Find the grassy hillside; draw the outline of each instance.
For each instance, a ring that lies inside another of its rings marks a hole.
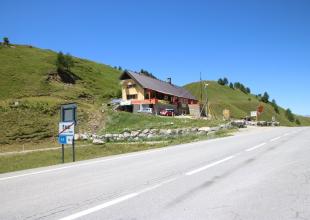
[[[242,118],[248,116],[250,113],[250,111],[255,111],[257,107],[260,103],[257,97],[253,95],[243,93],[240,90],[232,89],[229,87],[220,85],[216,82],[212,81],[207,81],[208,85],[207,92],[209,100],[210,107],[213,115],[218,118],[222,118],[223,109],[229,109],[233,118]],[[270,121],[273,115],[282,125],[292,126],[296,126],[296,122],[291,122],[287,119],[285,115],[285,111],[283,108],[279,108],[279,114],[276,113],[273,107],[269,104],[263,103],[265,110],[263,114],[259,118],[259,120],[265,120]],[[184,86],[190,91],[200,100],[200,82],[196,82]],[[295,116],[301,121],[301,125],[310,125],[310,118],[300,117],[302,116]],[[204,90],[203,95],[203,100],[205,100],[206,94]]]
[[[119,80],[120,72],[106,65],[100,64],[83,59],[74,58],[74,66],[71,71],[81,79],[74,84],[67,84],[53,80],[48,80],[49,73],[56,70],[55,63],[57,54],[53,51],[40,49],[29,46],[17,45],[13,47],[0,47],[0,89],[0,144],[12,143],[12,141],[27,140],[35,140],[42,139],[54,136],[57,128],[56,124],[59,118],[59,104],[69,102],[77,102],[79,107],[78,111],[80,126],[81,129],[92,129],[92,127],[98,127],[101,120],[100,107],[103,102],[111,97],[116,97],[120,95]]]
[[[78,105],[78,131],[88,131],[100,133],[105,132],[116,132],[128,129],[159,128],[163,127],[167,128],[199,126],[206,126],[219,123],[220,122],[209,122],[205,120],[195,120],[166,118],[109,111],[105,104],[112,98],[120,97],[121,93],[120,89],[119,78],[121,72],[109,66],[89,61],[84,59],[74,58],[74,66],[70,71],[80,79],[74,84],[67,84],[50,78],[50,73],[56,72],[56,53],[50,50],[44,50],[29,46],[15,45],[12,47],[0,47],[0,145],[4,148],[20,145],[29,144],[28,142],[44,142],[43,145],[48,145],[52,142],[56,145],[58,145],[55,140],[58,131],[59,111],[60,104],[70,102],[76,102]]]
[[[57,124],[59,120],[59,107],[61,103],[74,102],[78,104],[79,131],[110,132],[146,127],[151,128],[187,126],[206,126],[211,124],[207,122],[196,120],[192,121],[171,119],[141,115],[111,112],[102,106],[112,97],[120,97],[119,77],[121,72],[109,66],[74,57],[74,67],[70,70],[80,79],[74,84],[68,84],[49,78],[50,74],[56,71],[55,65],[57,53],[50,50],[45,50],[25,45],[15,45],[11,47],[0,47],[0,145],[16,143],[23,143],[31,141],[54,140],[57,135]],[[208,91],[212,110],[219,120],[225,107],[230,109],[233,117],[238,118],[246,116],[251,110],[255,110],[259,102],[255,96],[245,94],[237,90],[233,90],[225,86],[221,86],[211,81]],[[284,125],[297,125],[288,121],[284,114],[284,110],[280,108],[280,114],[276,114],[271,105],[266,105],[266,110],[260,119],[269,121],[273,115]],[[199,97],[199,83],[193,83],[186,86],[193,94]],[[310,124],[310,118],[299,117],[303,125]]]

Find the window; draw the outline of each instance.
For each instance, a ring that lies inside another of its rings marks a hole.
[[[147,99],[150,99],[148,92],[145,92],[144,96],[146,100]]]
[[[128,84],[127,85],[127,89],[128,89],[136,87],[136,84],[132,84],[130,83]]]
[[[134,95],[127,95],[127,100],[136,99],[137,99],[137,94],[132,94]]]

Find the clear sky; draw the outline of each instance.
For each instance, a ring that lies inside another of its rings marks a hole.
[[[203,79],[214,80],[226,76],[231,82],[239,81],[250,87],[255,94],[267,91],[280,105],[290,108],[296,113],[310,116],[310,0],[220,0],[206,1],[190,0],[186,1],[178,0],[173,1],[165,0],[115,0],[111,1],[75,0],[40,0],[34,1],[0,0],[1,11],[0,16],[0,37],[8,36],[13,43],[32,45],[70,53],[74,55],[114,66],[120,66],[132,70],[146,69],[162,79],[171,77],[174,83],[180,85],[199,80],[199,73],[202,73]]]

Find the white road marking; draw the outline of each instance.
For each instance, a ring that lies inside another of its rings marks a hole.
[[[188,147],[188,145],[198,144],[194,142],[192,143],[187,143],[185,144],[172,146],[159,149],[153,149],[142,152],[133,153],[129,153],[129,155],[116,156],[112,158],[105,159],[92,161],[88,162],[82,162],[78,164],[75,164],[61,167],[57,168],[47,169],[35,172],[26,173],[12,176],[0,177],[0,181],[8,180],[23,177],[32,176],[34,175],[48,173],[72,168],[76,168],[84,166],[111,161],[127,158],[139,156],[146,154],[149,154],[157,152],[166,151],[170,149],[174,149],[174,147],[180,148],[187,147]],[[211,143],[226,139],[237,137],[238,136],[231,136],[227,137],[202,141],[201,142]]]
[[[167,180],[155,185],[144,189],[135,193],[132,193],[115,199],[96,206],[82,211],[76,213],[60,219],[58,220],[72,220],[77,219],[95,212],[99,211],[103,209],[117,204],[133,198],[138,196],[144,193],[155,189],[163,185],[171,182],[177,179],[178,178],[174,178]]]
[[[134,193],[121,197],[118,198],[102,204],[86,210],[82,211],[66,217],[59,219],[62,220],[73,220],[84,216],[100,210],[114,205],[119,203],[130,199],[137,196],[139,194],[135,193]]]
[[[247,149],[244,151],[248,152],[252,151],[265,145],[266,145],[266,143],[262,143],[260,144],[255,146]]]
[[[282,136],[278,137],[277,137],[270,140],[270,142],[273,142],[280,139],[281,137]]]
[[[185,175],[189,176],[200,172],[210,168],[214,166],[218,165],[232,159],[238,155],[233,155],[228,157],[227,157],[223,159],[212,163],[207,165],[191,171],[186,173]]]

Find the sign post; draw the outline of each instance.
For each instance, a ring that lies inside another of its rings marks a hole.
[[[59,124],[58,142],[62,145],[62,163],[64,163],[64,145],[67,144],[71,144],[72,146],[72,152],[73,162],[75,162],[75,146],[74,139],[75,129],[74,129],[77,122],[77,116],[76,111],[77,107],[75,103],[71,103],[69,104],[65,104],[61,106],[60,114],[61,118]]]

